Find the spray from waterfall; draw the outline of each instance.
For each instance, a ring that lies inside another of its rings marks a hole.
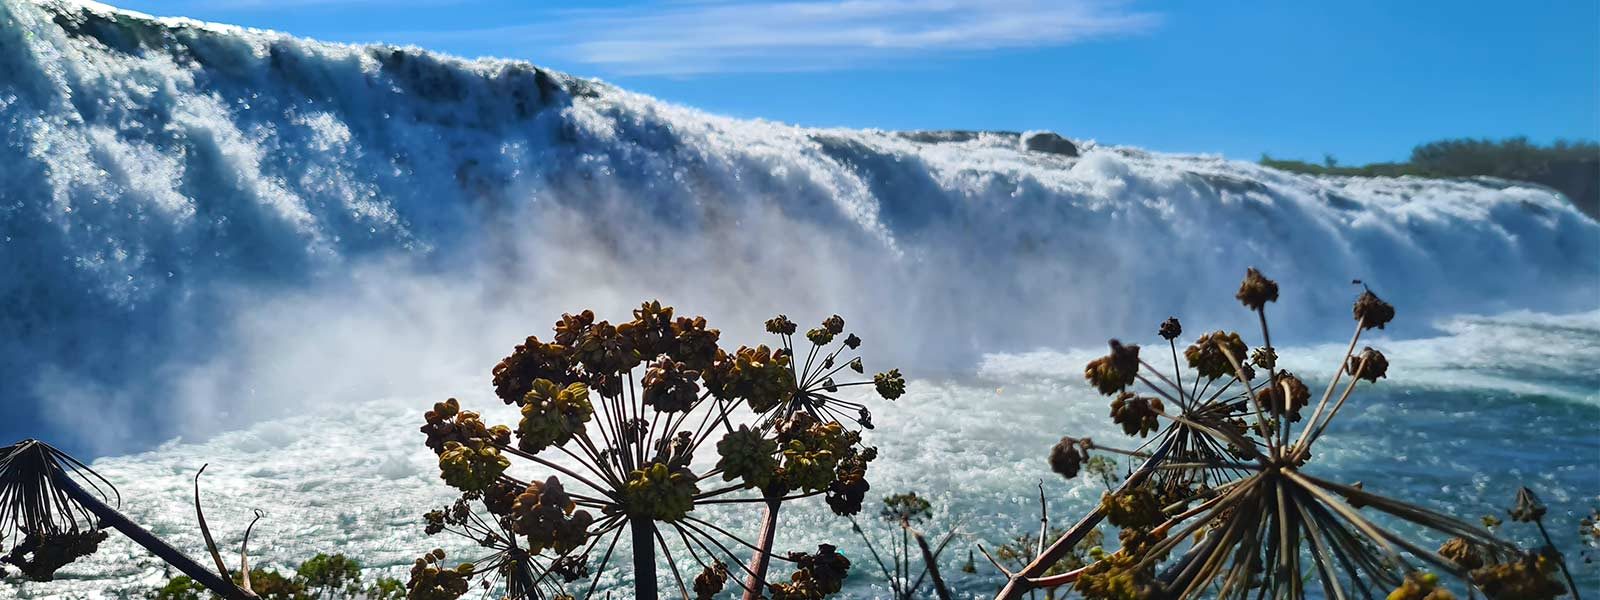
[[[0,0],[0,313],[0,419],[18,431],[93,431],[93,451],[141,447],[173,435],[193,436],[306,406],[391,397],[442,397],[486,376],[477,369],[565,311],[584,306],[614,312],[655,297],[712,318],[735,340],[753,340],[755,325],[778,311],[809,319],[834,311],[871,325],[862,331],[915,376],[972,368],[984,353],[1099,343],[1112,333],[1149,328],[1173,311],[1205,323],[1237,317],[1217,282],[1236,281],[1247,265],[1301,282],[1273,330],[1287,343],[1324,341],[1348,282],[1356,277],[1385,292],[1417,327],[1463,312],[1588,310],[1600,290],[1600,227],[1549,190],[1495,180],[1312,178],[1216,157],[1160,154],[1075,140],[1073,151],[1028,149],[1013,132],[916,134],[797,127],[714,116],[519,62],[457,59],[412,48],[323,44],[272,33],[136,15],[90,4]]]

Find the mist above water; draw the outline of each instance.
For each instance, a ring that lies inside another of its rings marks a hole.
[[[972,370],[986,353],[1086,346],[1148,330],[1171,313],[1199,326],[1241,321],[1230,292],[1245,266],[1257,266],[1285,284],[1273,331],[1288,343],[1318,343],[1346,334],[1352,279],[1360,278],[1397,305],[1412,336],[1457,313],[1591,310],[1600,291],[1600,227],[1549,190],[1492,180],[1349,179],[1300,177],[1218,157],[1159,154],[1076,139],[1081,156],[1026,151],[1015,134],[909,135],[890,132],[806,128],[714,116],[518,62],[456,59],[413,48],[335,45],[188,21],[151,19],[90,4],[0,0],[0,300],[0,420],[8,437],[45,436],[88,454],[143,448],[178,434],[195,439],[302,408],[355,403],[381,397],[435,398],[461,393],[459,381],[486,381],[489,366],[525,335],[544,332],[561,312],[590,307],[615,318],[650,297],[708,316],[732,343],[755,342],[758,323],[779,311],[809,322],[837,311],[869,340],[870,353],[918,378]]]

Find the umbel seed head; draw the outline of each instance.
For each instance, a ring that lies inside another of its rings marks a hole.
[[[1346,366],[1346,371],[1349,375],[1372,382],[1385,377],[1389,365],[1385,356],[1380,352],[1370,347],[1366,347],[1357,355],[1350,357]]]
[[[1174,340],[1182,334],[1182,328],[1180,322],[1176,317],[1170,317],[1162,322],[1159,327],[1158,332],[1161,337],[1169,341]]]
[[[1190,367],[1198,371],[1200,375],[1212,380],[1226,376],[1236,376],[1236,371],[1228,357],[1229,353],[1237,360],[1245,360],[1248,347],[1236,332],[1216,331],[1203,335],[1184,351],[1184,355]],[[1224,346],[1229,350],[1226,354],[1220,349]]]
[[[1400,585],[1387,596],[1387,600],[1455,600],[1455,595],[1439,585],[1439,578],[1436,574],[1421,572],[1414,572],[1407,575]]]
[[[1556,569],[1555,560],[1542,553],[1530,553],[1509,561],[1487,565],[1470,572],[1470,581],[1490,599],[1553,600],[1567,593],[1566,587],[1552,578]]]
[[[781,314],[765,322],[766,330],[770,333],[782,335],[792,335],[797,329],[797,325],[785,315]]]
[[[1439,555],[1454,562],[1465,569],[1470,570],[1482,567],[1488,560],[1482,548],[1461,537],[1454,537],[1443,543],[1437,551]]]
[[[1514,505],[1508,512],[1512,519],[1519,522],[1534,522],[1542,520],[1548,509],[1532,490],[1526,487],[1520,487],[1516,495]]]
[[[844,329],[844,319],[840,316],[836,314],[826,319],[822,322],[823,329],[834,335],[842,334]]]
[[[1277,379],[1259,391],[1256,397],[1273,416],[1287,417],[1291,422],[1297,422],[1301,419],[1300,410],[1309,403],[1310,391],[1300,378],[1287,371],[1282,371],[1277,374]]]
[[[1274,369],[1277,357],[1274,348],[1264,346],[1259,347],[1252,351],[1250,361],[1255,366],[1266,369]]]
[[[1392,321],[1395,315],[1395,310],[1392,305],[1382,300],[1368,289],[1358,297],[1353,307],[1353,315],[1363,329],[1377,328],[1382,329],[1388,322]]]
[[[1085,377],[1102,395],[1111,395],[1133,384],[1136,379],[1139,363],[1138,355],[1139,345],[1123,345],[1117,340],[1110,340],[1111,351],[1109,355],[1094,360],[1087,364],[1085,370]]]
[[[1110,415],[1116,424],[1120,425],[1126,435],[1142,437],[1160,428],[1157,417],[1164,409],[1160,398],[1139,396],[1129,392],[1122,392],[1112,401]]]
[[[730,573],[725,563],[717,561],[710,565],[706,566],[694,581],[695,600],[710,600],[723,591],[729,578]]]
[[[1075,478],[1079,472],[1082,465],[1087,459],[1087,452],[1083,449],[1089,440],[1080,440],[1069,437],[1063,437],[1058,443],[1053,446],[1049,458],[1050,465],[1053,471],[1068,479]]]
[[[889,400],[895,400],[906,392],[906,381],[897,368],[890,371],[876,374],[874,380],[875,389],[882,398]]]
[[[1276,302],[1278,296],[1278,287],[1277,283],[1267,278],[1259,271],[1253,267],[1247,269],[1247,273],[1241,284],[1236,296],[1245,306],[1253,310],[1261,310],[1267,302]]]

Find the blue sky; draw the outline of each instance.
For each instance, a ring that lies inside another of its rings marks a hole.
[[[572,4],[506,0],[123,0],[114,4],[139,11],[274,29],[330,41],[408,43],[458,55],[514,57],[722,114],[811,125],[913,129],[1054,129],[1066,135],[1168,151],[1213,152],[1251,160],[1262,154],[1317,160],[1330,153],[1345,163],[1403,159],[1416,143],[1449,136],[1600,139],[1600,1],[1503,2],[1161,2],[1074,0],[811,0],[800,2],[669,0]]]

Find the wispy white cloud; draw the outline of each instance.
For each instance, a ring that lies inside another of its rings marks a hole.
[[[1148,31],[1160,24],[1161,15],[1130,9],[1126,2],[1111,0],[818,0],[772,3],[735,0],[654,3],[622,9],[569,11],[553,14],[541,22],[432,35],[523,45],[522,50],[559,57],[622,75],[656,74],[679,75],[719,72],[774,72],[836,69],[872,63],[1013,48],[1050,47]]]

